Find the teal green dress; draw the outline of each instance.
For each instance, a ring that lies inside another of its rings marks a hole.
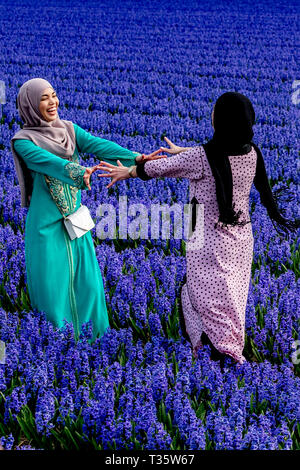
[[[74,123],[76,147],[71,161],[57,156],[45,150],[26,139],[14,140],[14,149],[25,162],[33,177],[33,189],[25,225],[25,256],[28,291],[32,307],[44,312],[49,320],[59,328],[64,326],[64,319],[73,324],[75,337],[77,340],[80,333],[81,324],[92,319],[93,329],[93,340],[103,335],[109,324],[102,278],[95,251],[92,236],[90,231],[81,237],[71,240],[63,224],[63,217],[77,210],[81,206],[81,189],[87,189],[83,179],[86,168],[80,165],[78,151],[85,153],[93,153],[102,160],[115,164],[118,158],[125,167],[134,164],[138,153],[130,151],[110,141],[92,135]]]

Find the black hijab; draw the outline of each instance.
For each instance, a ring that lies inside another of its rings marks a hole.
[[[294,221],[290,221],[284,218],[280,213],[277,204],[278,194],[288,187],[283,188],[272,193],[265,167],[263,156],[259,148],[252,142],[253,134],[252,126],[255,120],[255,114],[254,109],[250,100],[242,94],[235,92],[227,92],[220,96],[217,100],[214,108],[213,121],[215,131],[212,139],[203,145],[216,183],[216,192],[219,211],[219,221],[224,225],[245,225],[251,221],[240,220],[241,211],[235,212],[232,202],[232,174],[230,165],[228,155],[245,155],[251,151],[251,146],[254,147],[257,153],[257,159],[256,172],[254,180],[254,184],[260,195],[261,202],[266,208],[274,227],[281,237],[282,235],[278,229],[282,230],[286,235],[291,230],[296,230],[300,225],[300,218]],[[278,228],[274,223],[278,224]]]

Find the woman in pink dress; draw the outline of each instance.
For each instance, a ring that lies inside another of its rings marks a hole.
[[[245,315],[253,254],[253,238],[251,221],[249,215],[249,195],[253,182],[260,195],[261,202],[266,208],[276,230],[281,235],[280,231],[286,233],[299,227],[299,220],[293,222],[286,219],[280,214],[276,201],[270,187],[262,155],[258,147],[252,142],[255,114],[251,102],[243,94],[228,92],[220,96],[215,104],[212,116],[214,131],[213,138],[204,145],[186,149],[174,145],[166,139],[172,149],[160,148],[175,155],[171,157],[139,164],[128,169],[118,162],[118,168],[103,161],[100,166],[111,174],[98,174],[98,176],[112,177],[109,187],[119,180],[137,176],[144,180],[159,177],[182,177],[190,179],[190,200],[193,205],[193,236],[186,243],[187,277],[181,291],[181,305],[187,334],[191,342],[194,356],[204,344],[211,344],[212,359],[223,360],[228,355],[241,365],[245,360],[243,354],[245,334]],[[202,232],[196,216],[196,203],[203,204],[203,223]]]

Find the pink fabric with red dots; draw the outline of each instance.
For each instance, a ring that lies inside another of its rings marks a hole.
[[[244,346],[245,332],[245,314],[251,275],[251,269],[253,254],[253,238],[251,222],[243,226],[213,227],[219,216],[219,211],[217,202],[215,180],[203,147],[199,146],[187,151],[164,159],[150,161],[145,164],[145,172],[152,177],[166,176],[171,177],[184,177],[190,179],[190,200],[195,196],[199,204],[203,204],[204,212],[204,243],[200,249],[186,251],[187,268],[187,279],[182,288],[181,295],[182,308],[185,320],[186,330],[192,343],[194,356],[201,347],[201,333],[205,332],[215,347],[222,353],[228,354],[241,364],[246,360],[242,354]],[[250,220],[249,211],[249,195],[255,174],[257,157],[256,152],[253,147],[249,154],[238,156],[229,156],[232,173],[234,210],[243,212],[239,220]]]

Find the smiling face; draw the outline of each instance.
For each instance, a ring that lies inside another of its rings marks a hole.
[[[42,95],[40,100],[39,109],[44,119],[49,122],[54,120],[58,117],[57,110],[59,103],[59,101],[55,91],[51,88],[50,87],[43,90]]]

